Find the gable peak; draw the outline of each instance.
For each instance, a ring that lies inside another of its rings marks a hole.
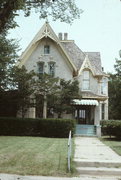
[[[42,31],[43,36],[48,37],[48,35],[52,34],[50,32],[50,30],[48,24],[49,24],[47,20],[44,25],[45,27],[43,29],[43,33]]]
[[[88,54],[87,55],[86,53],[85,58],[81,67],[79,71],[79,76],[81,74],[84,69],[89,69],[92,73],[94,76],[94,71],[92,65],[91,66],[90,60]]]

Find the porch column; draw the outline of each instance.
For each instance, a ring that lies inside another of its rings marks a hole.
[[[101,137],[101,128],[100,124],[101,116],[101,104],[99,101],[99,106],[96,106],[95,109],[95,119],[94,124],[96,127],[96,135],[99,137]]]
[[[105,102],[105,115],[104,119],[107,120],[108,120],[108,98]]]
[[[100,124],[101,116],[101,106],[99,102],[99,105],[95,107],[95,113],[94,117],[95,117],[94,121],[94,125],[99,125]]]
[[[31,102],[31,107],[28,108],[28,110],[27,117],[30,118],[36,118],[36,107],[35,109],[36,100],[34,96],[32,95],[30,100]]]
[[[29,107],[28,114],[28,118],[36,118],[36,112],[35,114],[36,110],[35,107],[31,107],[30,109]]]

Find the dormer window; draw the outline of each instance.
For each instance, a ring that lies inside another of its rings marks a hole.
[[[55,75],[55,62],[49,62],[48,65],[49,70],[48,68],[49,71],[49,76],[50,74],[53,78]]]
[[[88,74],[90,74],[88,70],[84,70],[83,73],[83,78],[82,89],[85,90],[90,90],[90,75]]]
[[[50,54],[50,46],[49,45],[45,45],[44,48],[44,54]]]

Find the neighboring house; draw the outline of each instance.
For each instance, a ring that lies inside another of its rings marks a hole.
[[[21,56],[17,66],[21,67],[23,64],[29,71],[33,70],[42,74],[45,72],[52,75],[56,77],[64,78],[66,80],[73,80],[75,77],[79,82],[79,86],[82,96],[82,100],[74,99],[73,104],[76,108],[75,114],[75,118],[77,119],[79,124],[87,124],[98,125],[100,124],[100,120],[104,119],[108,119],[108,78],[107,74],[103,72],[101,65],[101,60],[99,52],[82,52],[80,48],[77,46],[73,40],[68,40],[68,33],[59,33],[58,38],[55,33],[47,21],[37,34],[24,52]],[[30,117],[35,117],[35,109],[31,107],[27,115]]]

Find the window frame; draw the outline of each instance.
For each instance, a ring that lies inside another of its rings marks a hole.
[[[50,54],[50,46],[48,45],[44,45],[44,54],[46,55]]]
[[[50,62],[48,62],[48,74],[52,76],[53,78],[55,75],[55,65],[56,63],[52,61]],[[53,65],[54,69],[54,70],[51,71],[50,66]]]
[[[107,95],[107,79],[105,78],[103,78],[101,84],[101,94],[106,95]]]
[[[38,73],[39,75],[43,75],[44,73],[44,64],[46,64],[42,61],[43,62],[39,62],[37,63],[38,69]],[[42,64],[42,71],[40,71],[40,67]]]
[[[86,91],[90,90],[90,71],[88,70],[84,70],[83,73],[82,87],[82,90]],[[86,74],[88,71],[88,75]],[[87,76],[89,77],[86,77]]]

